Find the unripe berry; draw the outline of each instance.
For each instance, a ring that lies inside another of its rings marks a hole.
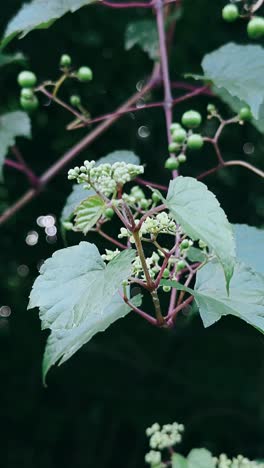
[[[260,17],[253,17],[249,22],[247,26],[247,30],[248,36],[252,39],[257,39],[263,36],[264,34],[264,18]]]
[[[207,105],[207,112],[212,114],[212,113],[216,112],[216,108],[215,105],[214,105],[210,103]]]
[[[154,203],[158,203],[160,200],[160,195],[159,197],[158,193],[154,192],[152,194],[152,199]]]
[[[19,85],[24,88],[31,88],[35,86],[37,82],[37,78],[35,74],[33,72],[29,71],[23,71],[19,73],[17,80]]]
[[[140,202],[140,207],[144,210],[146,210],[148,208],[149,204],[147,200],[148,199],[142,199]]]
[[[34,95],[32,89],[28,88],[22,88],[21,91],[21,97],[25,98],[26,99],[32,99]]]
[[[202,136],[199,134],[192,134],[188,139],[187,143],[187,147],[190,149],[195,150],[201,149],[203,146],[204,142]]]
[[[115,212],[114,211],[111,207],[107,207],[109,208],[106,208],[105,212],[105,216],[110,219],[113,217]]]
[[[71,57],[67,54],[63,54],[60,59],[60,66],[62,67],[66,67],[66,68],[70,67],[72,62]]]
[[[169,157],[166,161],[165,164],[165,168],[171,170],[175,170],[179,168],[179,163],[177,159],[173,157]]]
[[[182,124],[188,128],[194,128],[198,127],[201,123],[202,121],[202,117],[200,113],[196,111],[191,110],[186,112],[185,112],[182,117]]]
[[[229,4],[225,6],[222,11],[222,16],[225,21],[230,22],[234,22],[239,16],[239,11],[237,6],[233,4]]]
[[[181,243],[180,247],[181,249],[185,249],[189,248],[190,244],[188,239],[184,239]]]
[[[176,270],[179,271],[183,270],[186,266],[186,262],[183,260],[179,260],[176,267]]]
[[[164,273],[163,271],[163,276],[164,278],[168,278],[170,276],[170,272],[168,268],[165,268]]]
[[[249,107],[244,107],[242,108],[241,108],[239,112],[239,116],[240,120],[245,121],[250,121],[252,118],[253,117],[251,111]]]
[[[172,135],[172,139],[174,143],[175,142],[181,144],[184,142],[187,134],[185,130],[182,127],[181,129],[175,130]]]
[[[172,132],[173,134],[175,130],[178,130],[182,128],[181,124],[177,123],[172,123],[170,127],[171,134]]]
[[[170,286],[163,286],[163,291],[166,292],[170,292],[171,288]]]
[[[81,104],[81,100],[79,96],[77,95],[73,95],[70,97],[70,101],[71,105],[76,107],[80,105]]]
[[[181,148],[181,145],[177,143],[173,142],[169,144],[168,149],[169,152],[172,153],[178,152]]]
[[[89,67],[83,66],[79,68],[77,72],[77,77],[80,81],[84,82],[91,81],[93,77],[93,75],[92,71]]]
[[[35,96],[32,97],[34,98],[29,99],[21,96],[20,101],[21,107],[26,111],[32,111],[37,109],[39,105],[39,102],[37,97]]]
[[[186,162],[187,158],[185,154],[181,153],[183,154],[180,154],[177,158],[179,162],[180,164],[181,162],[181,164]]]

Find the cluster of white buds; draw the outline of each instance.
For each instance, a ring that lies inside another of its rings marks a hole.
[[[120,250],[118,249],[114,250],[114,251],[107,249],[105,249],[105,251],[106,253],[102,255],[101,256],[103,260],[108,262],[112,260],[118,255],[120,254]]]
[[[174,423],[165,425],[161,427],[158,423],[153,424],[151,427],[147,428],[146,433],[150,438],[149,442],[151,449],[155,449],[162,450],[173,446],[176,444],[181,442],[182,438],[182,433],[184,430],[184,426],[175,422]]]
[[[147,199],[142,189],[138,186],[134,186],[131,190],[130,193],[124,193],[122,197],[122,198],[127,204],[133,208],[137,209],[139,208],[142,210],[147,210],[153,202],[152,199]]]
[[[160,451],[156,451],[152,450],[146,454],[145,457],[145,461],[146,463],[151,465],[151,467],[159,468],[163,466],[163,465],[161,462],[162,460]]]
[[[136,165],[123,162],[117,162],[113,164],[106,163],[96,166],[95,161],[84,161],[84,164],[80,167],[76,167],[68,171],[68,180],[75,180],[79,183],[84,183],[86,188],[93,188],[106,196],[109,196],[126,183],[131,181],[136,176],[144,172],[144,167],[140,165]]]
[[[142,224],[141,229],[140,227],[139,234],[142,239],[142,235],[150,235],[156,237],[160,234],[168,234],[175,235],[177,231],[177,226],[176,222],[171,219],[168,214],[164,210],[164,212],[159,213],[147,218]],[[118,236],[120,238],[128,237],[133,244],[133,238],[130,231],[125,228],[121,228],[120,233]],[[136,220],[136,224],[140,221]]]
[[[155,278],[155,276],[159,273],[160,269],[159,263],[160,257],[155,251],[151,256],[146,258],[146,262],[149,272],[151,278]],[[143,270],[141,261],[139,257],[140,256],[137,256],[134,261],[132,265],[133,265],[133,274],[136,278],[137,277],[141,276],[145,280],[145,276]]]
[[[215,467],[218,468],[264,468],[264,463],[259,463],[255,461],[252,461],[245,457],[241,455],[240,455],[230,460],[226,454],[222,454],[218,457],[214,457]]]

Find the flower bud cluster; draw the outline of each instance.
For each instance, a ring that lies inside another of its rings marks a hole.
[[[120,250],[118,249],[114,250],[114,251],[107,249],[105,249],[105,251],[106,253],[102,255],[101,256],[103,260],[108,262],[112,260],[118,255],[120,254]]]
[[[254,461],[251,461],[247,458],[241,455],[239,455],[233,459],[229,459],[226,454],[222,454],[218,457],[214,457],[215,467],[218,468],[262,468],[264,467],[264,463],[258,463]]]
[[[184,426],[175,422],[171,424],[162,425],[162,427],[157,423],[153,424],[151,427],[147,428],[146,433],[150,438],[149,442],[151,449],[155,449],[162,450],[173,446],[176,444],[181,442],[182,438],[182,433],[184,430]]]
[[[146,218],[147,219],[143,222],[139,232],[141,239],[143,235],[151,235],[156,237],[160,234],[170,234],[175,235],[177,230],[177,226],[175,221],[170,218],[168,214],[165,211]],[[126,228],[121,228],[120,234],[117,236],[120,238],[128,237],[132,243],[133,239],[131,238],[131,234]]]
[[[160,451],[156,451],[152,450],[146,454],[145,457],[145,461],[146,463],[151,465],[151,467],[159,468],[163,466],[164,465],[160,462],[162,461],[161,457],[161,453]]]
[[[147,210],[153,202],[151,199],[147,199],[142,189],[138,186],[134,186],[128,194],[126,193],[123,194],[122,199],[130,206],[136,209],[141,208],[139,209],[146,210]]]
[[[107,196],[109,196],[126,183],[131,181],[136,176],[144,172],[144,167],[140,165],[128,164],[124,162],[117,162],[113,164],[106,163],[96,166],[95,161],[84,161],[84,164],[80,167],[76,167],[68,171],[68,180],[75,180],[79,183],[84,183],[87,189],[93,188]]]

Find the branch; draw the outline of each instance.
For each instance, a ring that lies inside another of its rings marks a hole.
[[[98,137],[116,122],[119,118],[119,114],[116,114],[98,126],[78,143],[69,150],[39,178],[39,184],[40,188],[44,188],[52,178],[82,151],[94,141]],[[24,194],[18,201],[4,212],[0,218],[0,225],[7,221],[9,219],[31,200],[39,194],[39,190],[31,189]],[[159,65],[156,65],[148,82],[142,89],[142,90],[136,93],[118,109],[122,111],[134,104],[136,102],[155,85],[159,78],[160,69]]]
[[[264,3],[264,0],[259,0],[252,6],[251,11],[251,13],[253,13],[257,11],[257,10],[261,8]]]

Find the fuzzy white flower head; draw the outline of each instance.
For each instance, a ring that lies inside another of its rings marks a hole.
[[[161,461],[161,452],[152,450],[146,454],[145,457],[145,462],[149,464],[153,467],[160,465]]]
[[[114,251],[107,249],[105,249],[105,251],[106,253],[102,255],[101,256],[104,261],[110,261],[114,259],[118,254],[119,256],[120,251],[121,250],[117,249]]]

